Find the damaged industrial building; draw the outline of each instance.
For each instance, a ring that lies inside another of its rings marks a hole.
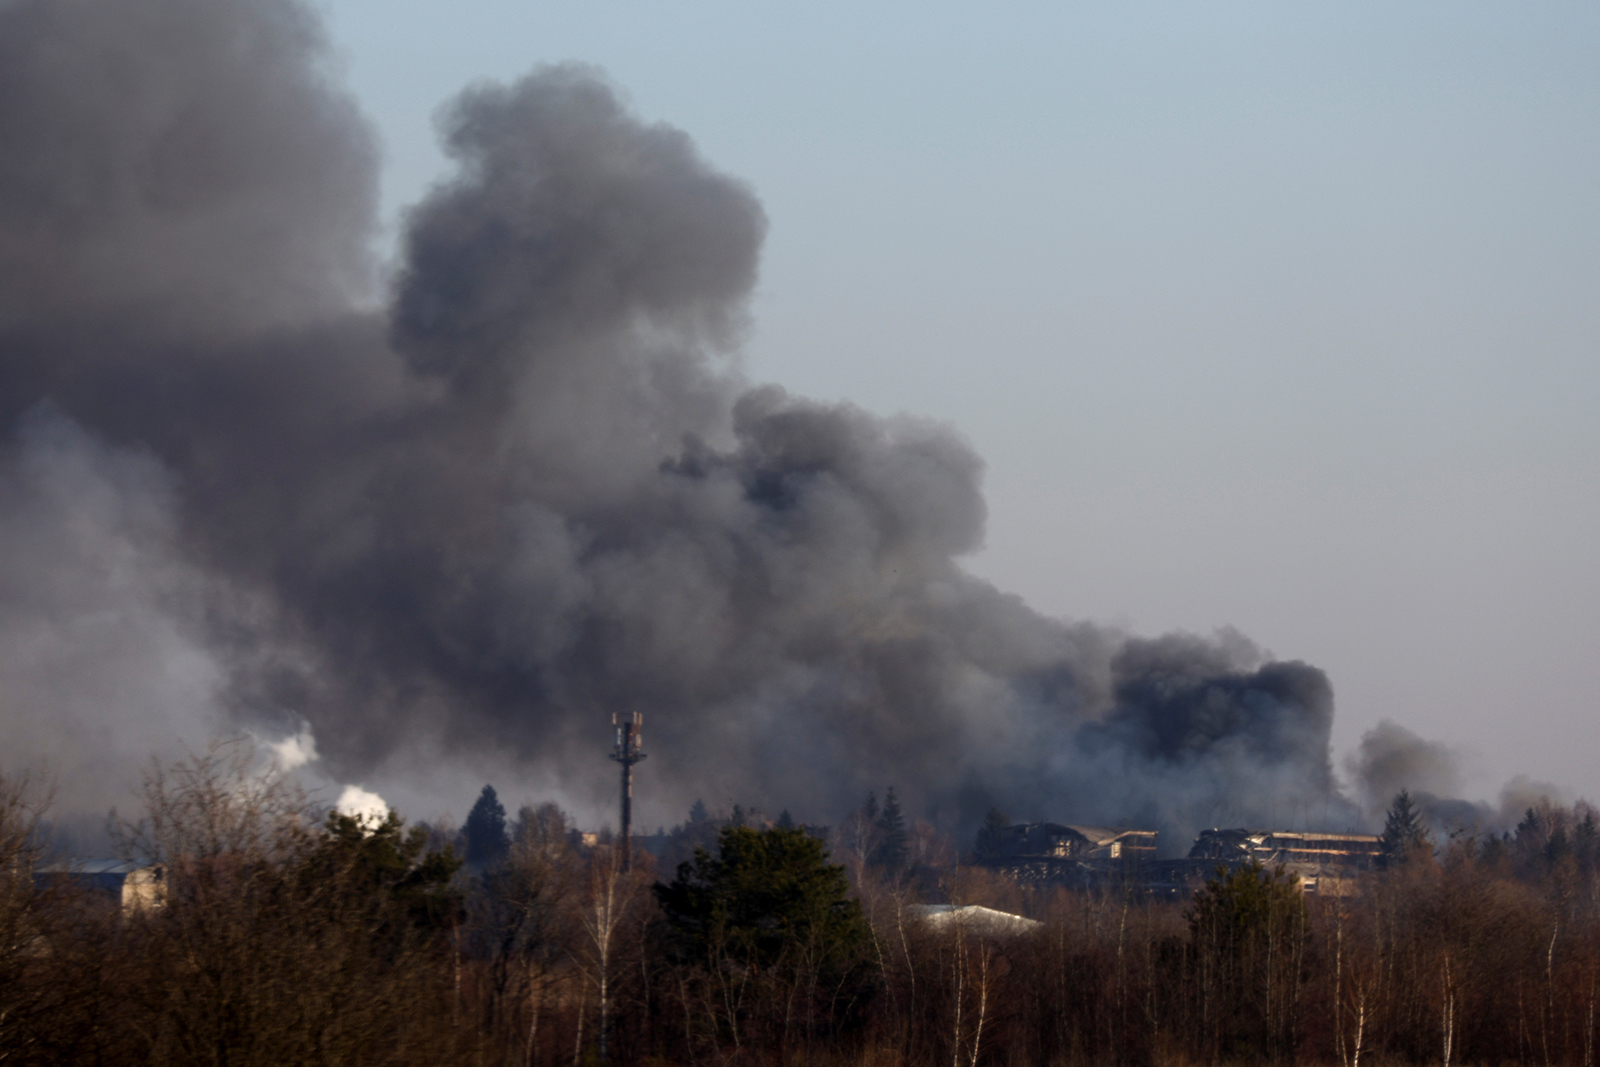
[[[1157,830],[1120,827],[1100,827],[1039,822],[1006,826],[993,833],[980,848],[979,862],[1019,881],[1087,888],[1118,888],[1172,895],[1190,891],[1221,870],[1235,870],[1255,863],[1296,876],[1305,893],[1341,893],[1347,880],[1378,866],[1382,855],[1382,838],[1370,834],[1291,831],[1218,827],[1201,831],[1184,858],[1157,859]]]
[[[1094,885],[1143,877],[1155,864],[1157,831],[1072,825],[1042,822],[1007,826],[994,834],[981,850],[981,861],[1021,881],[1084,885]]]
[[[1231,869],[1255,863],[1296,875],[1305,892],[1326,894],[1343,891],[1344,881],[1378,866],[1382,857],[1382,838],[1371,834],[1239,829],[1211,829],[1200,832],[1185,862],[1196,868],[1190,878],[1209,876],[1220,866]]]

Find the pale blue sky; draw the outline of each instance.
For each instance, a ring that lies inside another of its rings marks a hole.
[[[1053,614],[1113,621],[1143,632],[1235,625],[1276,653],[1327,668],[1340,698],[1336,742],[1344,751],[1383,716],[1465,749],[1480,795],[1521,771],[1600,799],[1596,682],[1600,643],[1600,358],[1600,9],[1591,4],[1008,4],[534,3],[527,0],[321,0],[349,78],[384,139],[386,220],[446,171],[430,127],[435,107],[472,80],[514,78],[540,62],[579,60],[604,68],[644,116],[688,130],[713,164],[750,182],[772,221],[746,361],[750,375],[804,394],[949,420],[989,461],[989,547],[970,567]]]

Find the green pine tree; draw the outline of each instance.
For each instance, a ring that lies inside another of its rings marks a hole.
[[[1404,862],[1419,850],[1431,847],[1431,841],[1419,811],[1406,790],[1402,789],[1395,799],[1387,814],[1385,828],[1381,839],[1382,857],[1385,865],[1396,865]]]
[[[1591,809],[1587,811],[1574,830],[1573,850],[1576,856],[1580,871],[1587,873],[1593,871],[1600,856],[1600,821],[1597,821],[1595,812]]]
[[[510,842],[507,830],[506,812],[493,787],[486,784],[462,828],[465,857],[468,864],[478,868],[490,866],[502,860],[508,854]]]
[[[1004,830],[1011,825],[1009,817],[998,809],[991,806],[978,833],[975,852],[980,860],[992,860],[1000,857]]]
[[[843,866],[830,864],[823,842],[799,828],[754,829],[729,825],[720,832],[716,857],[703,849],[696,850],[694,861],[681,864],[673,881],[653,888],[684,959],[719,968],[724,960],[761,970],[803,958],[827,961],[832,969],[852,966],[872,937],[858,901],[849,897],[849,885]]]
[[[307,859],[300,870],[302,886],[311,887],[334,880],[343,880],[342,905],[364,907],[373,930],[391,930],[400,919],[421,929],[438,929],[446,925],[462,906],[461,893],[450,885],[461,863],[447,844],[441,851],[428,848],[428,832],[418,825],[406,830],[404,821],[392,809],[381,824],[333,811],[329,814],[316,849]]]
[[[908,852],[908,835],[901,809],[894,787],[889,786],[876,822],[878,840],[871,862],[892,874],[902,871],[906,863]]]

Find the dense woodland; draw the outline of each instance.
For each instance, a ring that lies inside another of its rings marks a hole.
[[[943,1064],[1207,1064],[1224,1062],[1593,1065],[1600,980],[1600,838],[1592,809],[1541,805],[1508,835],[1427,840],[1403,804],[1390,820],[1390,863],[1336,894],[1303,895],[1290,875],[1258,868],[1221,874],[1186,899],[1022,886],[960,861],[954,845],[903,819],[890,794],[824,831],[736,811],[715,819],[702,810],[661,841],[671,865],[643,855],[625,872],[613,843],[584,843],[553,804],[506,814],[488,788],[460,833],[319,813],[286,779],[259,776],[220,750],[151,773],[141,816],[118,829],[126,854],[167,865],[166,904],[132,913],[64,878],[41,877],[40,799],[15,780],[0,788],[0,845],[6,857],[0,907],[0,1057],[9,1063],[318,1064]],[[987,933],[979,926],[930,927],[910,910],[918,902],[978,903],[1039,920],[1028,932]]]

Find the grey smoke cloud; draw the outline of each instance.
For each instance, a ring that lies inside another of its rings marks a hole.
[[[57,706],[91,708],[106,689],[151,694],[99,722],[126,749],[168,730],[310,728],[330,772],[352,782],[436,764],[513,768],[532,787],[596,801],[612,788],[603,753],[611,711],[645,711],[652,759],[641,771],[648,821],[673,819],[707,788],[825,821],[870,789],[892,782],[913,807],[967,826],[995,803],[1021,818],[1159,824],[1173,850],[1204,824],[1349,825],[1359,816],[1334,785],[1327,751],[1333,692],[1320,670],[1271,660],[1238,634],[1134,639],[1105,627],[1044,617],[959,568],[983,538],[982,462],[954,430],[936,423],[810,401],[743,380],[736,358],[767,220],[753,191],[707,165],[683,132],[639,121],[595,70],[567,65],[463,93],[441,122],[458,174],[414,208],[388,300],[372,300],[373,142],[348,98],[330,82],[316,20],[289,0],[12,0],[0,15],[0,415],[18,436],[6,463],[8,574],[34,591],[0,603],[0,630],[16,671],[0,707],[0,729],[30,745]],[[19,651],[59,617],[115,608],[115,655],[64,639],[77,667],[60,671]],[[87,457],[107,506],[75,527],[75,467],[60,455]],[[137,560],[128,585],[93,564],[120,551]],[[169,683],[182,715],[154,710]]]
[[[371,277],[362,242],[373,216],[373,140],[349,99],[326,90],[320,29],[307,9],[284,3],[174,1],[154,4],[9,2],[1,6],[0,65],[6,76],[0,95],[0,187],[0,324],[10,331],[51,326],[62,332],[86,332],[101,318],[139,319],[139,341],[183,342],[246,334],[343,308]],[[82,356],[97,365],[108,359],[100,345]],[[60,371],[71,359],[59,350],[46,358]]]
[[[216,702],[226,683],[225,671],[196,633],[205,614],[207,580],[177,552],[172,478],[152,457],[106,448],[49,407],[38,407],[19,422],[13,448],[0,468],[0,683],[0,723],[4,724],[8,768],[60,776],[76,804],[103,809],[124,801],[127,781],[152,754],[170,752],[176,738],[203,738],[227,729]]]
[[[1370,811],[1384,812],[1401,790],[1432,796],[1454,796],[1461,786],[1458,756],[1442,743],[1427,740],[1386,719],[1362,736],[1358,751],[1347,758],[1347,769],[1358,788],[1360,799]]]
[[[1387,719],[1363,735],[1357,751],[1346,758],[1346,769],[1372,824],[1380,824],[1400,790],[1407,790],[1440,839],[1459,832],[1478,834],[1511,831],[1529,809],[1544,802],[1569,803],[1561,788],[1520,775],[1503,785],[1494,803],[1461,799],[1462,757],[1455,749],[1439,741],[1426,739]]]

